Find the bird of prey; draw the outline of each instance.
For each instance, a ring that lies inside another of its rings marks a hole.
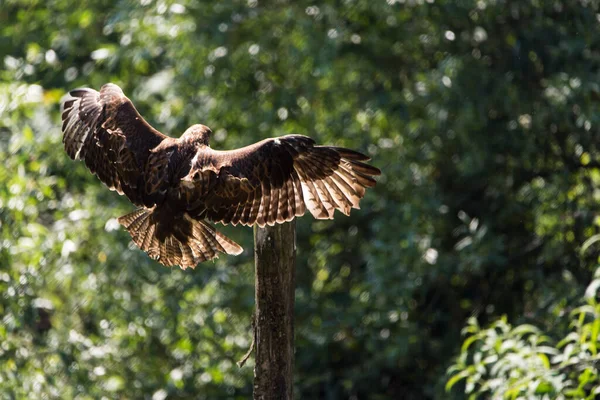
[[[162,134],[147,123],[117,85],[108,83],[98,91],[87,88],[72,90],[64,103],[62,118],[63,143],[70,158],[83,160],[90,171],[112,190],[125,195],[138,209],[117,219],[129,233],[137,246],[165,266],[195,267],[198,263],[217,257],[219,252],[236,255],[243,251],[239,245],[216,230],[208,222],[250,226],[256,224],[261,227],[282,223],[304,214],[307,209],[316,219],[332,219],[336,209],[349,216],[351,208],[359,208],[359,201],[365,194],[365,189],[376,184],[373,176],[380,175],[380,170],[365,163],[369,158],[361,153],[340,147],[319,146],[310,138],[299,134],[266,139],[246,147],[229,151],[212,150],[209,145],[211,130],[202,124],[192,125],[177,139]]]

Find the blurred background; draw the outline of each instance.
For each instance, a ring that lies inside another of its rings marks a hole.
[[[69,89],[113,82],[121,86],[147,120],[159,130],[177,137],[194,122],[213,128],[212,148],[230,149],[273,136],[294,133],[309,135],[321,143],[347,147],[368,153],[384,173],[352,216],[317,222],[309,216],[299,219],[296,304],[296,398],[305,399],[593,398],[598,391],[597,353],[600,313],[597,305],[600,210],[600,113],[600,12],[598,0],[394,0],[294,1],[90,0],[0,0],[0,399],[248,399],[252,393],[252,359],[241,370],[235,364],[249,348],[254,297],[251,228],[222,229],[247,250],[238,257],[225,256],[187,271],[163,268],[132,245],[115,218],[134,209],[127,200],[108,190],[78,162],[71,161],[61,147],[60,101]]]

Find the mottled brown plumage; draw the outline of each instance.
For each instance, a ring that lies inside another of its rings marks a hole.
[[[240,149],[229,151],[212,150],[209,146],[211,130],[203,125],[193,125],[178,139],[166,136],[151,127],[141,116],[119,87],[113,84],[105,84],[99,92],[91,89],[78,89],[70,92],[70,98],[65,101],[62,116],[65,148],[71,159],[79,159],[111,189],[126,195],[139,209],[118,219],[127,230],[135,243],[151,257],[168,266],[194,267],[200,262],[217,257],[219,252],[237,255],[243,251],[240,246],[215,230],[205,221],[262,226],[285,222],[304,214],[307,209],[316,219],[332,219],[336,209],[347,215],[352,208],[358,208],[366,188],[375,186],[374,176],[381,174],[378,169],[365,163],[370,158],[353,150],[327,146],[316,146],[311,137],[292,135],[268,139]]]

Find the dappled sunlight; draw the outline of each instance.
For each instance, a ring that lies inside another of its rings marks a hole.
[[[308,399],[397,399],[465,398],[465,391],[479,398],[539,396],[585,398],[600,386],[596,366],[598,329],[598,234],[600,227],[600,127],[598,74],[599,6],[595,1],[404,0],[335,2],[150,0],[86,2],[85,7],[70,0],[6,0],[0,15],[0,82],[0,288],[0,389],[13,398],[176,398],[243,399],[251,397],[253,357],[243,369],[235,364],[251,346],[254,293],[251,229],[221,228],[247,250],[239,257],[224,256],[186,271],[162,267],[138,249],[116,219],[134,208],[64,153],[59,105],[69,90],[83,86],[98,89],[109,81],[121,86],[150,124],[176,138],[194,123],[211,127],[213,148],[234,149],[268,137],[290,134],[311,135],[318,143],[356,149],[368,155],[383,174],[356,211],[333,222],[302,218],[297,222],[296,331],[296,396]]]

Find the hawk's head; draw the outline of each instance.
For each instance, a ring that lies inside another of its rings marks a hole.
[[[181,137],[181,140],[193,144],[201,144],[209,146],[210,137],[212,133],[211,129],[204,125],[200,124],[196,124],[191,126],[185,131]]]

